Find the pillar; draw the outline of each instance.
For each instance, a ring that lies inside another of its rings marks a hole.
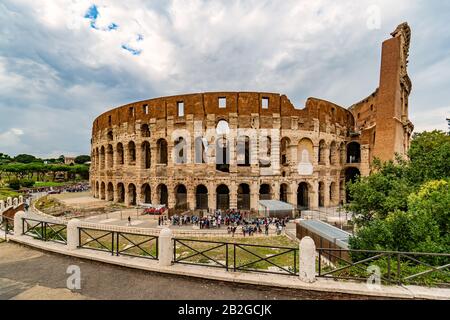
[[[172,230],[168,228],[165,228],[160,231],[158,242],[158,262],[159,266],[167,267],[172,265],[173,250],[172,231]]]
[[[15,236],[19,236],[23,234],[24,230],[23,229],[23,221],[22,219],[26,217],[26,216],[25,212],[21,211],[19,211],[15,214],[14,219],[14,234]]]
[[[300,280],[304,282],[311,283],[315,281],[316,270],[316,249],[315,244],[312,238],[306,236],[300,241],[299,248],[299,276]]]
[[[79,244],[79,233],[78,229],[81,225],[81,221],[77,219],[71,219],[67,224],[67,245],[69,250],[74,250],[78,248]]]

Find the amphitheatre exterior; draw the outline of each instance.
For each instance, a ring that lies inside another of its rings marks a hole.
[[[408,99],[411,89],[411,82],[407,73],[408,54],[411,30],[404,22],[395,29],[391,38],[383,42],[379,87],[365,99],[347,108],[317,98],[309,98],[303,109],[296,109],[286,95],[262,92],[218,92],[189,94],[158,98],[131,103],[106,112],[94,120],[92,134],[92,161],[90,177],[93,195],[98,198],[133,205],[142,203],[165,204],[172,210],[221,209],[235,208],[246,210],[257,210],[259,199],[272,199],[288,202],[299,208],[334,207],[346,201],[345,183],[358,175],[369,175],[374,157],[384,160],[394,159],[396,153],[404,156],[408,148],[413,126],[408,117]]]

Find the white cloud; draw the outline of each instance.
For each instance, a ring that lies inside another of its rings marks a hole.
[[[1,152],[15,153],[22,152],[46,154],[69,153],[88,153],[91,124],[97,115],[114,106],[151,97],[181,93],[218,90],[271,91],[287,94],[295,105],[302,107],[307,97],[317,96],[347,107],[370,93],[378,86],[380,51],[381,43],[399,23],[409,20],[413,32],[410,61],[410,74],[414,87],[410,103],[410,111],[417,129],[440,124],[442,105],[450,105],[448,89],[450,78],[441,72],[450,67],[448,41],[450,34],[445,13],[450,5],[437,2],[375,0],[334,2],[326,0],[310,1],[291,0],[281,1],[207,1],[197,0],[149,1],[63,0],[58,1],[6,0],[0,4],[0,130],[2,137]],[[379,6],[381,14],[380,29],[371,30],[367,28],[368,8],[373,5]],[[96,29],[90,28],[91,21],[83,16],[94,3],[99,13],[95,23]],[[122,44],[141,53],[137,56],[122,48]],[[11,128],[21,128],[23,135],[14,135]],[[118,26],[115,30],[105,31],[112,22]]]

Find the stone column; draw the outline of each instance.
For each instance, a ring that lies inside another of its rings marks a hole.
[[[237,209],[237,188],[236,183],[234,180],[231,184],[230,189],[230,208],[233,209]]]
[[[290,185],[290,191],[288,194],[288,202],[296,207],[297,205],[297,193],[298,185],[296,182],[292,182]]]
[[[78,229],[81,225],[81,221],[77,219],[71,219],[67,224],[67,245],[69,250],[76,250],[79,245],[79,233]]]
[[[312,187],[313,190],[310,191],[309,200],[309,207],[312,209],[318,209],[319,205],[318,206],[319,196],[319,184],[317,180],[312,182],[311,183]]]
[[[328,180],[324,180],[324,205],[325,207],[329,207],[330,205],[330,184],[331,184]]]
[[[250,208],[256,210],[256,211],[258,210],[259,194],[259,186],[257,182],[252,182],[250,186]]]
[[[318,159],[319,145],[314,145],[313,148],[313,153],[311,161],[312,160],[314,166],[318,166],[319,162],[318,164]]]
[[[311,283],[315,281],[316,270],[316,248],[313,239],[307,236],[301,239],[299,246],[299,276],[300,280],[304,282]]]
[[[173,251],[172,230],[168,228],[165,228],[160,231],[158,242],[158,264],[161,266],[165,267],[170,266],[172,265]]]
[[[22,218],[25,218],[26,216],[25,212],[21,211],[19,211],[15,214],[14,219],[14,236],[18,236],[22,235],[24,231],[23,228],[23,223]]]

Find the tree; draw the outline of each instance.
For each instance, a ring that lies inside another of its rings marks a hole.
[[[417,185],[426,181],[444,178],[450,174],[450,135],[448,135],[442,131],[434,130],[436,131],[428,132],[416,133],[413,137],[408,154],[410,159],[409,172],[409,179]]]
[[[38,160],[35,156],[26,154],[20,154],[15,157],[14,158],[14,162],[23,163],[27,163],[36,162]]]
[[[83,164],[90,161],[91,159],[89,155],[80,155],[76,157],[74,161],[75,161],[76,164]]]

